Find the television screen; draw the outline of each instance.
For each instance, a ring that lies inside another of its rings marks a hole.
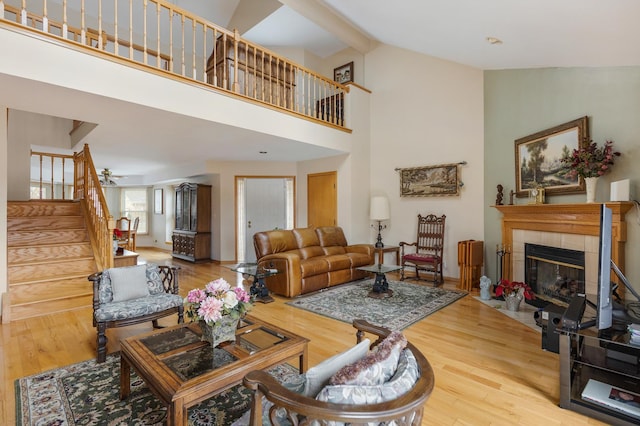
[[[612,326],[613,307],[611,291],[611,258],[612,236],[612,210],[603,203],[601,207],[600,220],[599,251],[598,268],[598,284],[597,307],[597,328],[601,330],[609,328]]]

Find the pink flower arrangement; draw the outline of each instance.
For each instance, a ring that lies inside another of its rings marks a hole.
[[[232,288],[222,277],[208,283],[204,289],[194,289],[190,291],[185,299],[185,310],[188,318],[192,321],[198,321],[202,320],[210,324],[217,322],[221,318],[228,315],[234,318],[241,318],[252,306],[252,300],[248,293],[241,287]]]
[[[584,178],[591,177],[598,177],[603,175],[609,171],[614,162],[615,157],[620,156],[620,152],[613,151],[613,141],[607,140],[603,147],[598,147],[596,143],[591,141],[584,147],[574,149],[571,155],[565,154],[561,160],[563,164],[567,165],[571,169],[567,172],[567,176],[574,178],[577,176]]]
[[[532,290],[530,286],[525,283],[521,282],[511,282],[502,278],[498,285],[495,289],[495,293],[496,297],[505,296],[503,297],[515,296],[520,293],[525,299],[530,300],[535,299],[535,295]]]

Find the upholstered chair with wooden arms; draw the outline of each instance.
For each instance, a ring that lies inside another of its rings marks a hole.
[[[266,371],[251,371],[244,377],[243,384],[253,391],[251,411],[237,421],[234,426],[249,424],[253,426],[290,424],[299,425],[389,424],[419,426],[423,417],[424,407],[434,387],[434,373],[428,361],[421,352],[400,333],[376,326],[362,320],[354,320],[353,325],[357,330],[357,345],[324,361],[307,372],[303,383],[297,379],[282,384]],[[364,333],[370,333],[375,340],[372,345]],[[365,351],[353,358],[356,351],[360,351],[363,344]],[[379,383],[371,383],[375,380],[383,381]]]
[[[430,214],[426,216],[418,215],[418,221],[416,241],[412,243],[402,242],[398,243],[401,249],[401,280],[405,280],[405,268],[413,268],[415,271],[415,279],[420,281],[419,271],[432,272],[434,286],[444,283],[443,274],[443,256],[445,229],[445,214],[439,217],[433,214]],[[408,247],[414,247],[413,251]]]
[[[102,364],[106,359],[106,350],[107,338],[105,334],[107,328],[122,327],[151,321],[154,328],[159,328],[157,319],[178,313],[178,323],[183,323],[183,299],[179,294],[177,267],[161,266],[149,263],[135,266],[112,268],[91,275],[87,278],[93,283],[93,324],[97,330],[97,362]]]

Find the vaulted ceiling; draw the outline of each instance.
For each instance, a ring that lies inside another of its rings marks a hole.
[[[375,47],[377,43],[383,43],[486,70],[518,68],[619,66],[640,65],[640,26],[636,23],[640,15],[640,0],[394,0],[274,0],[173,0],[175,4],[226,28],[237,28],[245,38],[267,47],[283,46],[300,48],[324,58],[350,47],[363,54]],[[119,129],[135,129],[135,121],[146,114],[145,109],[130,114],[133,121],[128,125],[119,124]],[[171,117],[175,129],[191,126],[189,117]],[[129,170],[115,170],[114,164],[106,160],[97,167],[112,167],[117,174],[129,174]],[[247,139],[246,130],[238,129],[237,139]],[[312,157],[318,153],[299,153],[302,159]],[[194,160],[202,160],[199,150],[194,150]],[[113,152],[107,159],[117,157],[121,152]],[[120,137],[106,131],[111,140]],[[496,38],[498,42],[490,43],[487,38]],[[203,134],[213,134],[209,129]],[[255,148],[256,160],[260,159]]]

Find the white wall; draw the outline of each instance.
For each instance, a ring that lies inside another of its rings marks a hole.
[[[0,185],[0,239],[3,243],[0,246],[0,314],[2,314],[2,307],[4,303],[4,296],[8,290],[7,248],[7,185]],[[4,106],[0,104],[0,181],[8,183],[8,109]]]
[[[370,116],[371,124],[371,193],[387,195],[390,201],[391,217],[387,229],[382,231],[383,241],[389,245],[397,245],[400,241],[413,242],[416,238],[418,214],[447,215],[446,224],[445,276],[458,278],[457,241],[470,239],[483,240],[483,150],[483,74],[480,70],[385,45],[381,45],[365,56],[365,87],[372,91]],[[461,167],[461,178],[464,183],[460,196],[407,198],[399,196],[399,173],[393,169],[452,163],[467,161],[468,165]],[[373,241],[377,231],[372,229],[370,233]]]

